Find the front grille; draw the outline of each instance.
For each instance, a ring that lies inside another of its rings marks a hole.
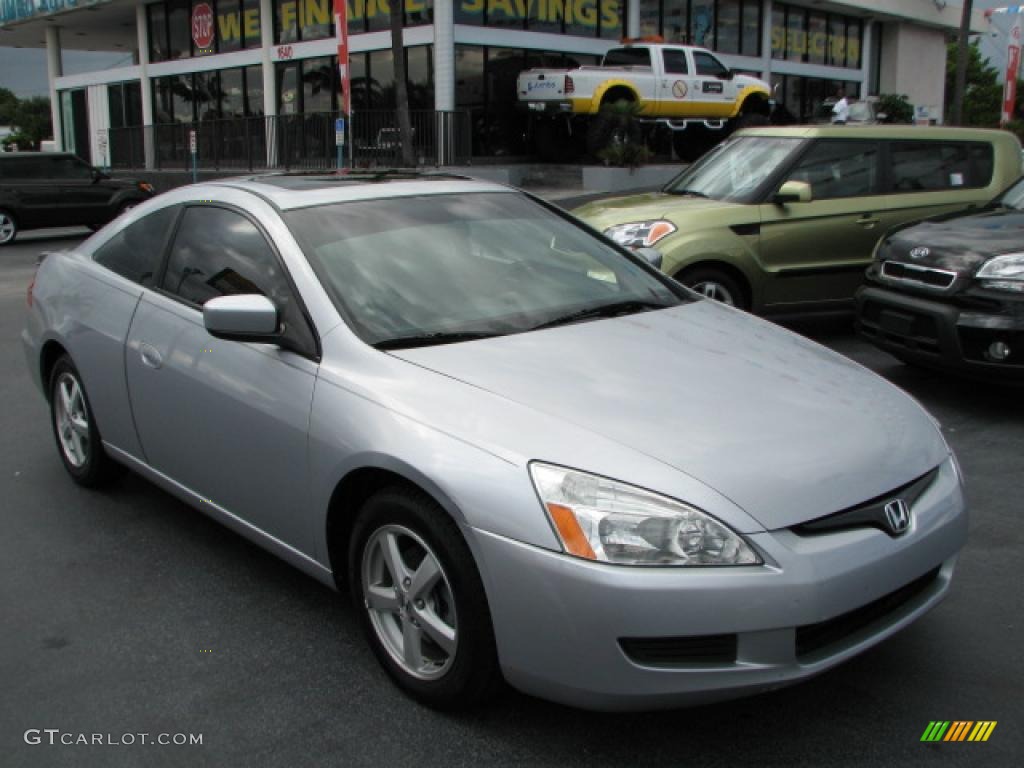
[[[881,268],[881,276],[885,279],[945,290],[954,284],[957,276],[956,272],[890,261],[885,261]]]
[[[737,636],[732,634],[681,637],[641,638],[619,638],[620,646],[629,659],[635,663],[647,666],[682,666],[698,664],[730,664],[736,662],[737,652]]]
[[[796,631],[796,651],[799,658],[836,644],[864,628],[890,615],[927,589],[936,580],[940,569],[937,567],[901,588],[857,609],[822,622],[798,627]]]

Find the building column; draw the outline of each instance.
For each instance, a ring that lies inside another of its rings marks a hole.
[[[435,0],[433,11],[434,41],[433,46],[433,56],[435,107],[436,111],[450,111],[455,109],[455,58],[454,35],[454,0]]]
[[[52,127],[55,146],[58,151],[63,151],[64,146],[60,104],[56,87],[56,79],[62,76],[62,62],[59,30],[57,26],[50,24],[45,27],[45,35],[47,58],[48,79]]]
[[[150,58],[150,50],[146,6],[141,4],[136,7],[137,42],[138,48],[137,56],[140,73],[140,86],[142,107],[144,160],[145,168],[150,170],[155,168],[155,147],[153,97],[152,82],[148,73],[148,66]]]
[[[872,54],[873,44],[873,37],[872,32],[874,25],[871,18],[868,18],[863,21],[862,27],[861,52],[861,85],[860,98],[866,98],[870,92],[870,86],[873,58]]]
[[[625,36],[631,38],[640,37],[641,32],[640,15],[640,4],[643,0],[626,0]]]
[[[273,0],[260,0],[261,56],[263,91],[263,101],[264,123],[268,168],[277,167],[277,124],[276,120],[278,99],[276,74],[271,56],[271,51],[274,45]]]

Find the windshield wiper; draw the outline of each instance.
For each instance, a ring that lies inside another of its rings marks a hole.
[[[376,342],[370,345],[379,350],[388,350],[440,345],[489,338],[502,335],[494,332],[434,332],[432,333],[419,334],[390,338]]]
[[[594,307],[590,307],[564,315],[534,326],[531,330],[536,330],[558,326],[591,319],[609,318],[638,313],[643,311],[668,308],[673,305],[641,300],[628,300]]]
[[[709,195],[703,193],[692,189],[671,189],[673,190],[668,190],[669,194],[676,195],[687,195],[702,198],[709,199]]]

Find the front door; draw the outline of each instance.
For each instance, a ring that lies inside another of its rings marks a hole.
[[[804,182],[810,185],[813,199],[809,202],[778,204],[767,201],[760,206],[761,225],[760,256],[763,267],[769,276],[765,286],[765,308],[780,310],[806,303],[844,302],[850,300],[860,284],[876,243],[885,230],[882,226],[885,198],[882,193],[878,142],[837,139],[818,141],[807,150],[785,179]]]
[[[139,437],[148,464],[199,496],[202,500],[241,519],[306,554],[313,554],[312,532],[308,528],[309,483],[307,445],[308,423],[317,369],[314,338],[273,248],[255,222],[233,209],[208,205],[187,207],[172,243],[160,293],[148,292],[139,304],[129,334],[125,357],[128,388]],[[291,351],[275,345],[218,340],[205,332],[201,306],[212,297],[241,293],[262,293],[277,304]]]
[[[694,100],[699,107],[699,116],[715,119],[728,118],[732,113],[737,93],[736,81],[731,77],[729,68],[708,51],[694,50],[693,55],[695,76],[693,80]]]

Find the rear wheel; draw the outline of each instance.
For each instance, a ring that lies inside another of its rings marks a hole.
[[[79,374],[69,356],[63,355],[55,364],[51,373],[49,387],[52,425],[60,457],[67,471],[75,482],[86,487],[94,487],[108,480],[114,467],[103,449],[101,439],[91,407]]]
[[[7,245],[13,243],[17,237],[18,231],[17,223],[12,214],[6,210],[0,209],[0,246]]]
[[[349,551],[349,581],[363,631],[376,657],[395,682],[418,701],[439,710],[469,707],[494,691],[500,681],[496,648],[486,595],[473,558],[455,523],[434,501],[419,491],[398,487],[379,492],[365,503],[355,523]]]
[[[597,114],[591,116],[587,127],[586,140],[587,153],[595,158],[601,150],[616,142],[638,144],[642,142],[642,132],[640,123],[630,114],[634,107],[634,102],[623,99],[612,103],[606,102]]]
[[[734,277],[722,270],[711,267],[698,267],[681,274],[676,278],[682,283],[703,296],[740,309],[748,309],[749,305],[744,289]]]

